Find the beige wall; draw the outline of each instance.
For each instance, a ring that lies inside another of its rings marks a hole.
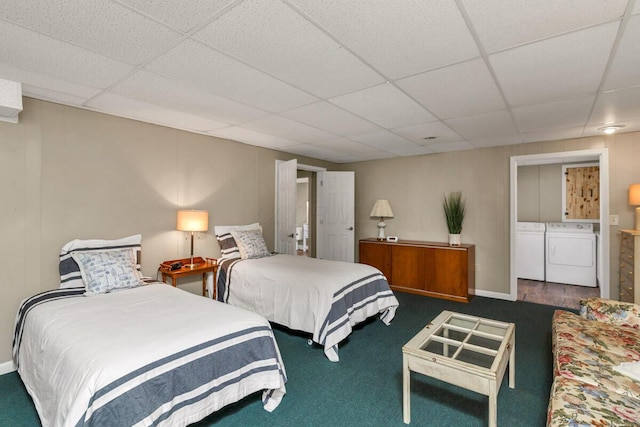
[[[441,202],[444,193],[460,190],[466,199],[468,212],[463,225],[462,241],[476,245],[476,262],[479,266],[476,276],[476,288],[487,293],[509,294],[510,237],[509,232],[509,161],[511,156],[601,148],[608,147],[610,172],[610,214],[618,214],[621,228],[634,228],[634,209],[627,204],[628,184],[640,182],[640,132],[624,134],[480,149],[469,151],[356,163],[341,165],[341,170],[354,170],[356,174],[356,239],[376,236],[377,220],[368,217],[370,210],[376,199],[389,199],[395,216],[385,221],[387,235],[397,235],[401,239],[436,241],[447,241],[448,235]],[[610,280],[611,296],[618,294],[618,237],[615,231],[618,227],[611,227]]]
[[[0,234],[2,238],[0,257],[5,267],[0,279],[0,363],[9,361],[14,319],[20,300],[38,292],[57,287],[59,283],[57,268],[58,254],[63,244],[75,238],[116,238],[136,233],[143,234],[142,266],[144,275],[155,277],[159,263],[164,260],[185,257],[189,255],[189,241],[185,233],[175,231],[175,214],[179,207],[206,209],[210,215],[210,231],[199,235],[195,243],[195,255],[213,257],[220,253],[213,232],[213,225],[262,222],[268,247],[273,250],[274,225],[275,159],[287,160],[295,156],[280,152],[26,98],[19,125],[0,122]],[[199,294],[198,278],[180,283],[182,288]],[[335,164],[300,157],[302,163],[335,169]]]
[[[518,221],[533,222],[562,222],[562,164],[551,164],[548,165],[518,166]]]

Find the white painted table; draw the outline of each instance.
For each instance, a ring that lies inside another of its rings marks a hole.
[[[507,365],[509,365],[509,388],[515,388],[515,324],[502,322],[448,311],[444,311],[417,334],[402,348],[403,356],[403,419],[406,424],[410,424],[410,371],[416,372],[485,395],[489,397],[489,427],[497,426],[497,396]]]

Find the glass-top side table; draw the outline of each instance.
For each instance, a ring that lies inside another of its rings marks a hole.
[[[403,348],[403,421],[408,424],[410,420],[410,370],[489,396],[489,426],[497,426],[497,396],[507,365],[509,365],[509,388],[515,388],[515,324],[447,311],[444,311],[413,337]]]

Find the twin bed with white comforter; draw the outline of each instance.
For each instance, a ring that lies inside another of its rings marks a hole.
[[[388,325],[391,321],[399,304],[382,273],[369,265],[278,254],[254,259],[227,259],[220,263],[218,282],[218,299],[234,306],[253,311],[273,322],[292,329],[312,334],[313,341],[321,345],[328,359],[335,362],[339,361],[338,344],[351,333],[353,326],[379,313],[382,321]]]
[[[285,393],[286,372],[269,322],[260,315],[183,291],[160,282],[144,283],[138,264],[141,234],[115,240],[74,240],[63,246],[60,256],[60,288],[38,294],[23,301],[17,313],[13,345],[13,361],[26,388],[32,398],[43,426],[131,426],[136,425],[183,426],[200,420],[223,407],[262,390],[263,407],[268,411],[275,410]]]

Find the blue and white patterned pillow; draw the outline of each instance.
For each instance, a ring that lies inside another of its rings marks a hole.
[[[93,251],[86,252],[78,251],[72,253],[72,257],[77,263],[80,268],[82,278],[85,284],[85,295],[95,295],[107,293],[117,290],[130,288],[139,286],[143,284],[140,273],[136,268],[135,260],[132,260],[130,249],[119,249],[99,252]]]
[[[240,252],[237,244],[230,231],[239,231],[258,230],[261,232],[262,228],[259,223],[252,223],[254,224],[242,225],[220,226],[214,226],[214,231],[220,247],[221,254],[220,259],[223,260],[228,259],[241,258]]]
[[[242,259],[262,258],[271,255],[267,248],[261,230],[250,230],[242,231],[232,230],[231,234],[236,242]]]
[[[83,281],[80,269],[76,261],[72,258],[72,253],[76,251],[86,252],[93,251],[100,252],[115,249],[129,248],[133,261],[137,263],[138,254],[141,249],[141,234],[137,234],[118,239],[108,240],[97,239],[85,240],[75,239],[65,244],[61,249],[59,262],[60,282],[60,288],[84,287],[85,283]],[[137,264],[137,270],[141,269],[139,264]]]

